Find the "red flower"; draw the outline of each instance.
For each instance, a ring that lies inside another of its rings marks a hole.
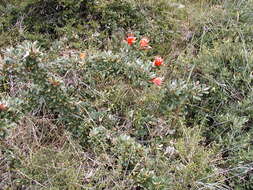
[[[153,62],[154,66],[160,66],[164,64],[164,60],[159,56],[157,56]]]
[[[84,59],[86,57],[86,53],[82,52],[79,54],[80,59]]]
[[[7,110],[7,106],[3,104],[0,103],[0,111],[4,111]]]
[[[160,77],[156,77],[152,79],[151,78],[151,82],[158,86],[160,86],[162,83],[163,79]]]
[[[55,87],[60,85],[60,81],[55,80],[50,78],[51,79],[48,79],[51,85],[55,86]]]
[[[126,43],[127,41],[128,45],[132,46],[131,45],[136,42],[136,36],[135,38],[133,34],[129,34],[126,40]]]
[[[152,47],[150,46],[149,45],[149,39],[147,37],[143,37],[140,41],[140,47],[143,49],[149,49]]]

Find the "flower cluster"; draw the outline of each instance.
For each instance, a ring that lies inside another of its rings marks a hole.
[[[150,41],[147,37],[143,37],[142,39],[141,37],[140,44],[140,49],[145,50],[153,48],[149,45],[149,41]],[[135,42],[136,44],[137,39],[134,35],[134,34],[131,33],[130,35],[129,33],[124,41],[130,46],[132,46]],[[158,56],[156,56],[153,61],[153,63],[152,61],[154,67],[159,67],[163,65],[164,65],[164,61],[162,57]],[[158,86],[160,86],[162,84],[163,78],[159,77],[154,77],[156,78],[153,78],[149,81],[151,82]]]

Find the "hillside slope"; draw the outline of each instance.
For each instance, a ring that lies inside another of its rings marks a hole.
[[[0,3],[0,155],[0,189],[51,189],[146,190],[202,190],[224,189],[249,190],[253,188],[253,151],[252,147],[253,125],[253,0],[227,0],[223,1],[209,0],[137,0],[86,1],[62,0],[42,0],[4,1]]]

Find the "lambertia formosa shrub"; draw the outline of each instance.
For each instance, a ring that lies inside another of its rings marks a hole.
[[[96,0],[41,0],[9,1],[3,0],[0,4],[0,175],[0,189],[53,189],[144,190],[221,190],[251,190],[253,186],[252,170],[253,166],[252,128],[253,122],[253,73],[252,16],[253,4],[252,0],[228,0],[224,1],[208,0],[195,1],[177,0],[114,0],[108,1]]]

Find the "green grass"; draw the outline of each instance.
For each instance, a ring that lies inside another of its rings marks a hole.
[[[222,189],[249,190],[253,187],[252,169],[253,165],[252,131],[253,119],[253,61],[252,28],[253,0],[228,0],[224,1],[206,0],[193,1],[179,0],[149,0],[75,1],[55,0],[51,1],[29,0],[20,3],[14,0],[0,2],[0,56],[0,189],[57,189],[140,190],[218,190]],[[142,37],[148,37],[152,48],[147,50],[140,49],[139,42]],[[133,33],[137,38],[137,42],[130,46],[124,41],[128,33]],[[153,59],[159,55],[164,58],[164,65],[157,67],[152,66]],[[163,77],[162,86],[157,86],[150,81],[155,77]]]

